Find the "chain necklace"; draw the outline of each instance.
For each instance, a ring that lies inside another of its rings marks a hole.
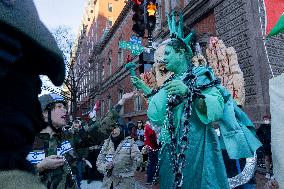
[[[72,169],[70,165],[66,159],[64,155],[62,157],[67,168],[67,170],[71,176],[71,178],[77,189],[78,185],[78,184],[75,176],[72,171]]]
[[[205,97],[201,92],[201,90],[220,84],[220,80],[216,79],[207,84],[199,86],[196,86],[196,81],[197,77],[192,73],[192,69],[190,67],[185,74],[183,81],[188,87],[189,91],[187,96],[183,97],[176,95],[168,96],[166,109],[167,113],[167,119],[164,123],[167,127],[170,135],[170,139],[171,159],[173,163],[174,181],[174,188],[178,189],[182,188],[184,176],[183,175],[183,170],[186,165],[186,157],[185,152],[189,147],[189,142],[188,135],[190,131],[191,124],[189,120],[192,114],[192,103],[196,98],[200,98],[204,99]],[[182,129],[182,134],[179,141],[175,135],[175,130],[173,117],[173,108],[180,104],[186,98],[186,103],[184,107],[184,120],[182,125],[181,123]],[[166,80],[162,86],[152,92],[150,95],[151,96],[155,94],[162,88],[163,88],[166,83],[172,80],[176,76],[172,75],[169,79]],[[154,182],[157,182],[159,166],[158,164],[155,171]]]

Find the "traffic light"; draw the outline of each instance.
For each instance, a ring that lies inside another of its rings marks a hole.
[[[134,3],[140,5],[143,1],[144,0],[132,0]]]
[[[152,66],[154,63],[154,51],[152,50],[149,52],[144,52],[139,55],[139,73],[143,73],[147,72],[151,70]]]
[[[147,0],[147,4],[146,8],[147,12],[147,27],[148,31],[153,31],[155,29],[156,21],[156,17],[157,5],[156,0]]]
[[[145,18],[144,20],[145,11],[143,3],[143,0],[132,0],[136,3],[134,3],[132,9],[134,13],[132,18],[133,22],[133,25],[132,30],[138,35],[136,36],[142,37],[144,36],[146,27],[145,24]]]

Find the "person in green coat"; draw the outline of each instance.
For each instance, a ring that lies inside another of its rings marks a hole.
[[[229,189],[230,185],[227,177],[221,150],[221,146],[228,151],[230,158],[235,159],[253,157],[257,148],[261,145],[249,128],[253,126],[245,114],[237,107],[232,98],[226,89],[220,85],[218,79],[215,78],[211,69],[203,66],[195,67],[191,62],[192,52],[189,44],[194,33],[190,33],[187,38],[183,38],[182,33],[175,31],[175,25],[169,23],[171,34],[171,39],[167,40],[162,43],[165,47],[163,60],[167,70],[174,73],[171,77],[164,82],[162,86],[157,89],[153,90],[146,85],[141,79],[136,76],[132,76],[131,81],[138,89],[142,90],[148,99],[148,108],[147,115],[153,125],[161,128],[160,139],[162,146],[159,156],[159,165],[160,187],[164,189],[174,189],[178,188],[187,189]],[[222,141],[219,140],[212,123],[218,121],[220,126]]]

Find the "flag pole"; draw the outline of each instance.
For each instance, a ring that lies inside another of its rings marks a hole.
[[[261,8],[260,0],[258,0],[259,6],[258,8],[259,12],[259,18],[261,27],[262,37],[263,42],[265,51],[266,57],[268,61],[269,66],[272,76],[273,79],[275,77],[273,72],[271,64],[268,53],[266,45],[266,39],[265,35],[266,31],[265,33],[266,29],[266,23],[267,23],[266,18],[264,23],[265,23],[264,31],[263,28],[262,20],[260,6]],[[265,4],[264,0],[263,0],[263,4],[265,13],[265,17],[266,17],[266,13]]]

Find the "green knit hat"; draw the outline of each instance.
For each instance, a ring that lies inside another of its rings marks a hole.
[[[56,42],[54,38],[48,29],[44,25],[40,20],[35,6],[32,0],[0,0],[0,30],[8,31],[8,34],[12,33],[19,37],[22,42],[24,42],[24,46],[28,46],[33,58],[33,61],[36,62],[36,70],[38,74],[43,75],[47,75],[55,85],[60,86],[63,82],[65,78],[65,66],[63,58],[62,53],[58,47]]]

